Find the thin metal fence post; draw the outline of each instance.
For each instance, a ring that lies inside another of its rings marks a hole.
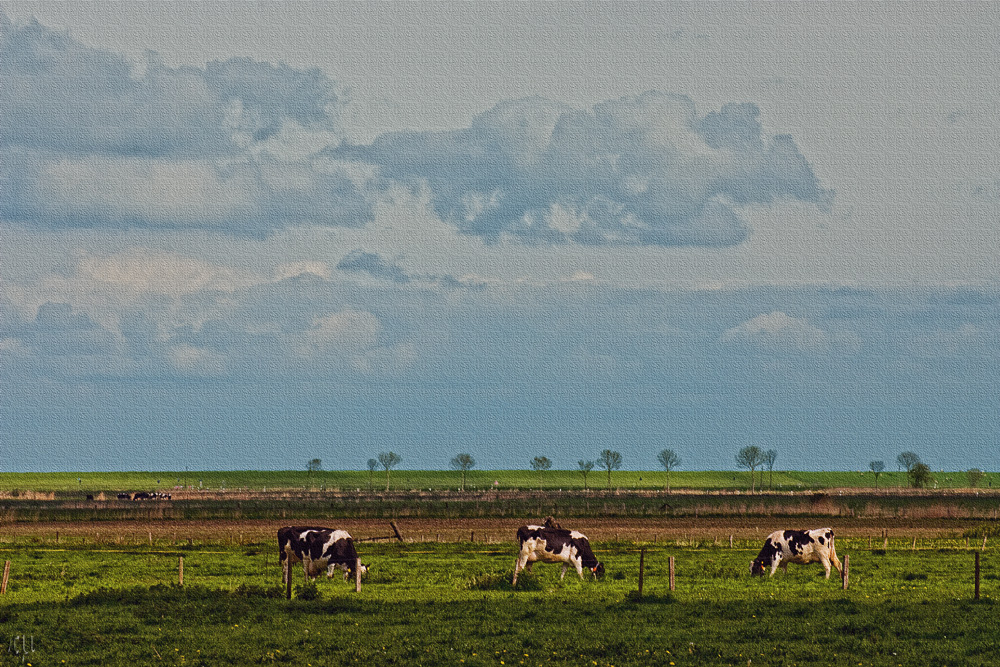
[[[646,550],[645,548],[642,548],[640,552],[639,570],[638,589],[638,595],[641,599],[643,593],[644,577],[644,561]]]

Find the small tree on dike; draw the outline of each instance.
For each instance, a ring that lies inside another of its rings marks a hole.
[[[389,478],[390,470],[402,461],[402,457],[394,452],[383,452],[378,455],[378,462],[382,465],[386,472],[386,491],[389,491]]]
[[[759,447],[751,445],[741,448],[735,457],[737,465],[742,468],[749,469],[751,476],[751,493],[755,493],[755,471],[763,462],[763,453]]]
[[[933,481],[929,466],[921,462],[914,464],[909,470],[908,474],[912,488],[922,488]]]
[[[313,473],[322,470],[322,463],[321,459],[317,458],[312,458],[307,463],[307,474],[311,477]]]
[[[912,467],[921,462],[920,456],[911,451],[906,451],[901,453],[897,457],[897,463],[901,471],[909,472]]]
[[[582,474],[584,481],[584,489],[587,490],[588,489],[587,480],[587,475],[592,471],[595,466],[595,462],[590,460],[579,460],[578,463],[578,471]]]
[[[876,461],[871,461],[869,465],[870,470],[873,472],[875,479],[875,489],[878,490],[878,479],[880,475],[884,472],[885,468],[885,463],[881,460]]]
[[[970,488],[977,488],[981,482],[984,476],[984,472],[980,469],[976,468],[970,468],[966,473]]]
[[[369,473],[369,479],[368,490],[371,491],[373,487],[373,476],[379,465],[379,461],[375,458],[371,458],[367,460],[367,465]]]
[[[542,473],[552,467],[552,463],[551,460],[544,456],[537,456],[530,460],[530,465],[533,470],[539,473],[539,488],[542,489]]]
[[[660,464],[666,471],[666,491],[670,493],[670,472],[680,465],[680,458],[673,449],[664,449],[656,456]]]
[[[773,449],[769,449],[763,453],[762,457],[763,461],[763,465],[767,467],[769,474],[769,490],[773,490],[773,471],[777,456],[777,451]],[[761,484],[763,487],[763,470],[762,468],[761,480]]]
[[[619,452],[608,449],[600,451],[597,461],[600,466],[607,471],[607,488],[611,490],[611,471],[620,469],[622,462],[622,456]]]
[[[467,470],[468,471],[476,465],[476,461],[470,454],[464,453],[460,453],[451,459],[450,464],[452,468],[461,472],[461,478],[462,478],[460,491],[464,491],[465,487]]]

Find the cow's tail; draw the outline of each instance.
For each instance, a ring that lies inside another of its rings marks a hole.
[[[835,545],[835,535],[831,528],[829,535],[829,549],[830,561],[839,573],[843,576],[843,571],[841,562],[836,554]]]

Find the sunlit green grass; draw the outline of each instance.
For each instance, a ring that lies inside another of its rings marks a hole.
[[[442,544],[363,544],[361,558],[373,568],[360,593],[339,577],[317,582],[318,599],[305,599],[301,570],[294,570],[295,600],[284,600],[274,544],[184,549],[62,550],[10,544],[0,559],[13,561],[10,590],[0,601],[0,624],[6,644],[16,635],[28,635],[34,642],[33,664],[258,664],[276,662],[307,665],[374,664],[482,665],[559,664],[584,665],[796,664],[873,665],[992,665],[1000,651],[996,601],[1000,594],[1000,559],[989,549],[982,555],[982,601],[971,602],[973,553],[925,540],[923,549],[843,550],[839,556],[850,555],[850,588],[844,592],[836,572],[826,581],[819,565],[795,566],[771,579],[751,579],[746,570],[757,549],[646,545],[643,598],[636,597],[640,545],[625,542],[596,544],[597,555],[608,567],[603,581],[579,580],[572,570],[560,582],[558,566],[539,564],[512,589],[510,582],[515,556],[512,545]],[[676,591],[668,590],[668,557],[676,560]],[[178,557],[184,556],[185,587],[176,586]]]
[[[7,492],[14,490],[99,492],[169,490],[178,487],[215,490],[340,489],[385,490],[386,484],[385,471],[378,471],[370,477],[368,471],[319,471],[311,474],[304,471],[193,471],[69,473],[0,473],[0,491]],[[540,474],[527,470],[472,470],[467,475],[466,490],[508,489],[584,489],[584,477],[575,470],[550,470]],[[871,472],[851,471],[814,472],[810,471],[776,471],[760,475],[759,470],[754,485],[758,488],[787,491],[833,488],[874,489],[875,481]],[[748,471],[679,471],[670,473],[671,489],[749,489],[751,485]],[[392,470],[389,476],[390,490],[458,490],[461,480],[460,474],[454,471],[414,470]],[[614,471],[611,476],[611,487],[626,489],[663,489],[666,484],[666,473],[661,470],[645,471]],[[968,480],[965,472],[934,472],[936,488],[967,488]],[[885,472],[879,478],[879,489],[906,487],[906,473]],[[594,470],[587,477],[587,488],[604,490],[609,485],[606,471]],[[1000,473],[988,473],[979,484],[983,488],[1000,487]]]

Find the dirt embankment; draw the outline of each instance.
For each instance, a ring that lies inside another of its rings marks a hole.
[[[682,540],[727,544],[730,536],[737,540],[761,539],[776,529],[832,526],[841,539],[874,538],[909,538],[954,537],[982,522],[944,519],[865,519],[841,517],[824,520],[793,520],[765,517],[732,518],[704,517],[617,519],[587,518],[561,520],[563,525],[585,533],[594,541],[624,540],[653,542]],[[134,521],[0,523],[0,540],[35,540],[49,545],[54,542],[146,545],[152,540],[154,544],[220,543],[225,544],[267,543],[273,540],[277,530],[289,522],[262,520],[217,520],[199,521],[138,520]],[[539,516],[502,519],[397,519],[396,524],[407,542],[435,542],[513,543],[518,525],[540,521]],[[331,519],[308,523],[346,529],[360,542],[380,538],[395,539],[388,521],[383,519]]]

